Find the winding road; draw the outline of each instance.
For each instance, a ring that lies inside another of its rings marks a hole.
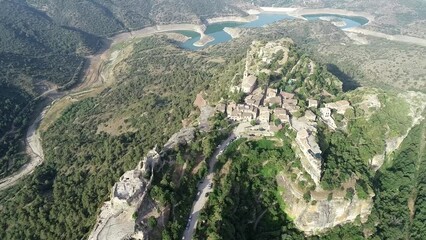
[[[191,211],[190,219],[188,219],[187,227],[189,226],[184,232],[182,239],[191,239],[196,229],[199,217],[201,211],[205,205],[208,199],[208,193],[213,192],[213,187],[208,187],[213,184],[214,172],[214,167],[219,157],[224,150],[236,137],[233,132],[225,141],[223,141],[215,151],[212,156],[209,163],[209,170],[207,175],[202,182],[198,187],[199,194],[193,204]]]

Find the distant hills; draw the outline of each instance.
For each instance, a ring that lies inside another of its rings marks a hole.
[[[103,1],[101,0],[77,1],[57,0],[28,0],[27,2],[37,9],[44,12],[59,24],[80,29],[87,32],[100,35],[106,35],[130,29],[136,29],[156,24],[169,23],[199,23],[206,18],[225,16],[246,15],[239,8],[244,5],[241,1],[218,0],[213,1],[195,0],[130,0],[126,1],[114,0]]]
[[[0,0],[0,91],[0,113],[6,116],[0,118],[0,169],[0,176],[7,175],[21,166],[26,161],[15,161],[19,152],[19,140],[23,135],[24,125],[28,123],[28,118],[33,108],[32,100],[48,87],[51,83],[61,86],[68,86],[76,80],[73,76],[77,76],[83,70],[84,56],[92,54],[98,51],[101,38],[113,35],[117,33],[159,24],[176,23],[201,23],[207,18],[213,17],[243,15],[247,14],[240,9],[248,4],[238,1],[220,0],[214,1],[192,0],[105,0],[70,1],[62,0]]]
[[[337,8],[355,11],[360,11],[367,12],[376,16],[375,21],[367,26],[366,28],[390,34],[397,34],[408,35],[416,37],[426,38],[426,1],[422,0],[374,0],[376,1],[366,0],[349,1],[347,0],[244,0],[246,1],[261,6],[288,7],[322,8]]]

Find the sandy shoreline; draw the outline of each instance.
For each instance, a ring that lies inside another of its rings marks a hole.
[[[238,38],[241,36],[242,29],[237,27],[225,27],[224,29],[224,33],[225,32],[230,35],[233,39]]]
[[[150,36],[155,34],[160,33],[176,31],[193,31],[198,33],[202,36],[205,36],[204,32],[207,26],[203,25],[189,24],[169,24],[167,25],[158,25],[150,27],[147,27],[139,30],[123,33],[121,33],[110,38],[112,42],[111,46],[112,45],[132,39]]]
[[[30,157],[30,161],[23,166],[17,171],[11,175],[4,178],[0,180],[0,191],[8,188],[14,185],[23,177],[33,172],[37,166],[43,163],[44,159],[43,149],[42,149],[40,133],[37,128],[43,118],[45,113],[46,113],[47,109],[42,111],[42,112],[32,123],[27,130],[25,142],[26,144],[26,152]]]
[[[145,37],[160,33],[170,32],[177,31],[191,31],[199,33],[201,36],[200,40],[192,44],[197,47],[202,47],[216,39],[204,33],[208,25],[225,22],[242,22],[242,23],[254,21],[258,18],[256,15],[250,15],[245,17],[233,16],[212,18],[206,20],[206,24],[202,25],[192,24],[176,24],[160,25],[156,25],[151,27],[147,27],[142,29],[129,32],[120,33],[108,39],[112,41],[112,45],[126,41],[132,39]]]
[[[215,39],[214,37],[207,35],[203,33],[201,36],[200,40],[199,40],[196,42],[192,44],[197,47],[202,47],[209,43],[210,42],[214,41]]]

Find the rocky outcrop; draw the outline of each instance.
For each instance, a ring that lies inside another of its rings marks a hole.
[[[385,140],[386,143],[384,152],[373,157],[369,165],[376,171],[382,166],[385,161],[386,156],[388,156],[399,148],[403,141],[408,135],[412,128],[420,123],[424,118],[423,113],[426,109],[426,94],[418,92],[409,91],[402,93],[398,94],[398,97],[405,100],[409,107],[409,115],[412,119],[412,124],[407,129],[405,133],[401,136],[390,138]],[[372,106],[378,108],[382,107],[378,99],[376,94],[375,98],[378,100],[371,100],[375,97],[368,97],[368,101],[369,105],[363,109],[367,109]]]
[[[322,162],[321,153],[322,153],[318,144],[316,141],[314,133],[308,131],[304,129],[297,132],[296,142],[302,153],[299,157],[300,157],[302,165],[304,169],[311,177],[314,182],[318,186],[320,182],[322,166]]]
[[[358,217],[363,222],[367,221],[368,217],[371,212],[373,204],[372,195],[367,199],[359,199],[356,195],[351,199],[345,199],[345,191],[334,191],[332,199],[328,200],[329,191],[317,190],[311,192],[311,200],[307,203],[303,197],[303,193],[294,182],[293,182],[284,174],[279,174],[277,177],[277,184],[285,190],[280,194],[286,205],[285,212],[293,219],[295,226],[307,235],[315,235],[326,231],[329,229],[339,225],[355,221]]]
[[[306,204],[303,199],[296,199],[300,201],[290,204],[287,212],[289,216],[296,217],[294,221],[295,225],[307,235],[314,235],[325,231],[335,226],[355,221],[355,220],[359,215],[361,222],[366,222],[371,211],[372,207],[372,199],[365,200],[361,200],[356,196],[351,200],[342,199],[322,200],[317,201],[316,204]],[[285,202],[288,203],[289,199]]]
[[[178,132],[172,135],[171,137],[164,146],[164,150],[167,150],[172,149],[180,144],[186,144],[190,143],[194,139],[195,129],[194,127],[189,127],[187,128],[183,128]]]
[[[156,165],[160,162],[160,156],[155,150],[151,150],[144,159],[140,162],[136,168],[126,172],[121,176],[119,181],[114,184],[111,193],[111,200],[104,203],[102,207],[95,227],[89,236],[88,240],[109,239],[126,239],[133,235],[135,231],[135,223],[134,214],[140,207],[146,197],[154,176],[152,171]],[[150,172],[152,173],[149,180],[144,177]],[[143,233],[139,233],[139,236],[143,236]]]

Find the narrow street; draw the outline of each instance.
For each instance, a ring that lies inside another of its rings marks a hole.
[[[207,194],[213,191],[213,184],[211,188],[208,186],[213,183],[214,173],[214,167],[217,161],[217,159],[228,145],[236,138],[233,132],[225,141],[223,141],[215,151],[212,156],[209,163],[209,170],[207,176],[203,179],[202,183],[198,186],[198,190],[200,193],[196,198],[192,207],[191,214],[191,219],[188,219],[188,222],[189,228],[185,230],[182,239],[186,240],[191,239],[195,231],[199,218],[200,211],[202,210],[206,203],[208,199]]]

